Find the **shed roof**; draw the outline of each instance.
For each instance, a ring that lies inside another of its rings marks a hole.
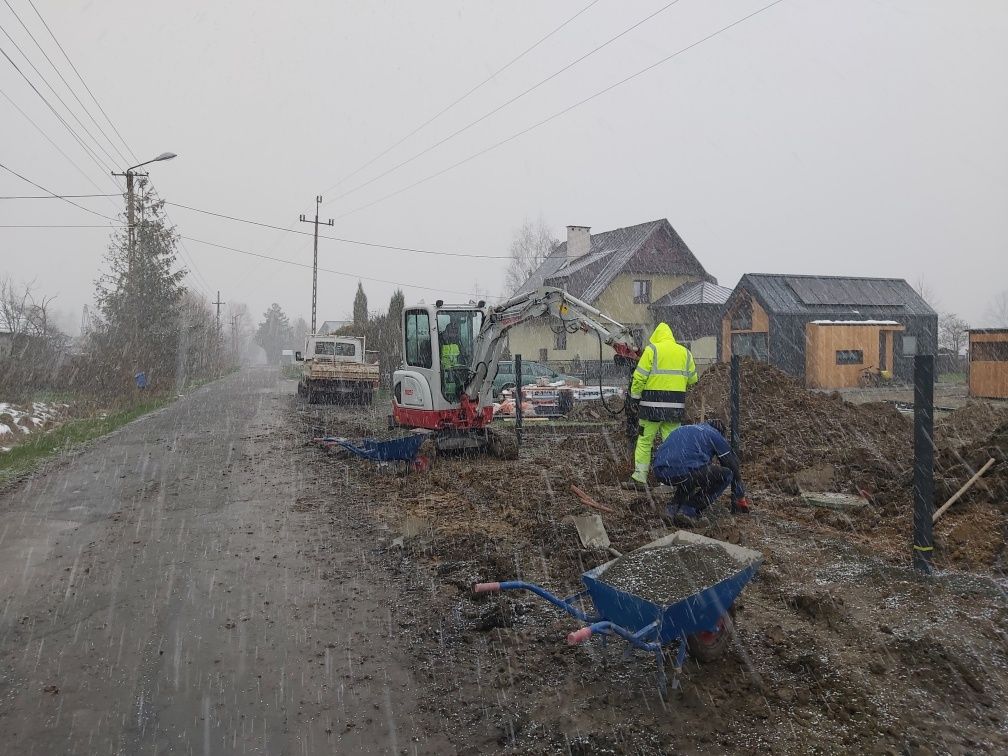
[[[658,299],[649,306],[653,309],[658,308],[706,304],[725,304],[732,293],[732,289],[706,281],[685,283]]]
[[[840,311],[856,313],[858,307],[911,315],[934,316],[935,312],[919,294],[903,279],[775,274],[744,274],[738,286],[754,293],[768,311],[777,314],[801,314],[832,313]]]

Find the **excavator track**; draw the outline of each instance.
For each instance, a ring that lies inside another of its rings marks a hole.
[[[487,440],[487,444],[486,448],[489,453],[496,458],[503,459],[517,459],[519,450],[517,439],[513,433],[491,428],[486,428]]]

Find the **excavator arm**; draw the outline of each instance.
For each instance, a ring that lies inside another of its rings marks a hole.
[[[494,378],[507,333],[513,328],[532,319],[548,316],[571,333],[577,330],[597,333],[602,342],[615,350],[615,361],[629,365],[635,364],[640,355],[640,351],[632,335],[627,328],[590,305],[557,288],[543,287],[533,292],[515,297],[489,309],[485,322],[474,342],[469,377],[462,391],[461,404],[466,413],[475,413],[489,402]]]

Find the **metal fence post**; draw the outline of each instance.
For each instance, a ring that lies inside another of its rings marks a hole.
[[[930,573],[933,568],[933,523],[932,518],[934,506],[934,443],[933,439],[934,355],[915,355],[914,360],[914,460],[913,483],[913,517],[914,523],[912,560],[914,568],[923,573]]]
[[[523,419],[522,408],[522,358],[521,354],[515,354],[514,359],[515,381],[515,431],[516,439],[519,449],[522,441],[522,423]]]
[[[740,437],[739,423],[740,407],[740,358],[737,354],[731,357],[730,374],[730,440],[732,451],[739,457]]]

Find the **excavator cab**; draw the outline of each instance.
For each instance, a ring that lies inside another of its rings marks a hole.
[[[402,326],[404,365],[393,375],[393,418],[398,424],[433,430],[459,426],[461,393],[469,377],[475,341],[483,325],[486,314],[484,309],[474,304],[446,305],[440,300],[433,305],[420,304],[404,309]]]

